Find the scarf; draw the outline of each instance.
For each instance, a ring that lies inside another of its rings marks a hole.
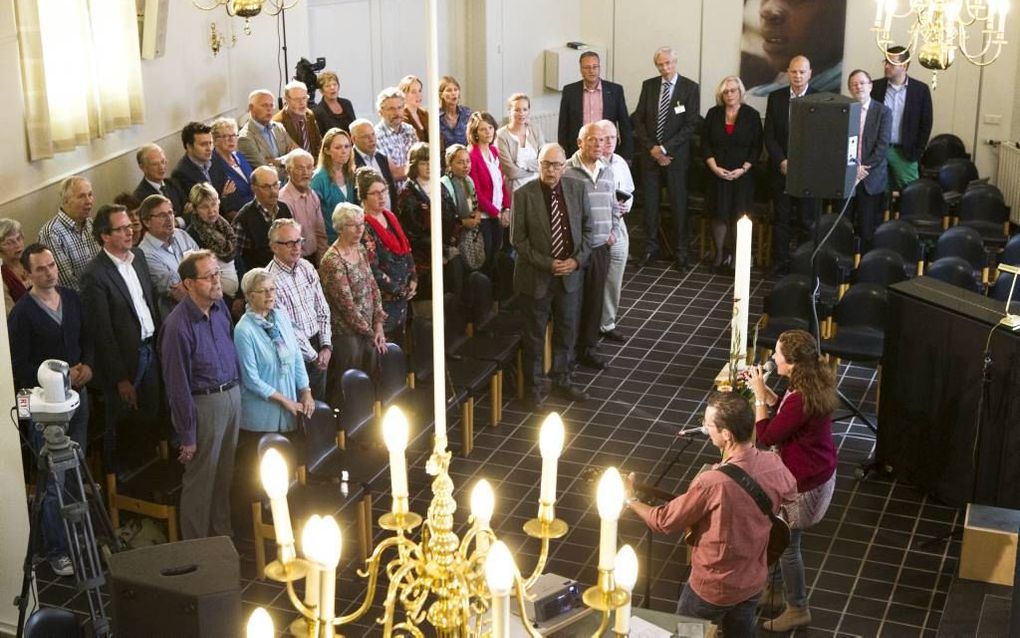
[[[232,261],[236,255],[236,238],[235,231],[227,220],[221,216],[217,217],[216,221],[211,224],[202,220],[198,215],[194,215],[191,228],[199,245],[213,252],[221,261],[228,262]]]
[[[388,228],[384,228],[381,223],[369,214],[365,214],[365,220],[372,228],[376,235],[387,249],[396,256],[402,256],[410,253],[410,245],[394,214],[388,210],[384,209],[383,213],[388,224]]]
[[[275,347],[276,351],[281,367],[285,369],[292,365],[292,358],[293,354],[286,344],[284,339],[275,320],[275,311],[271,310],[265,318],[250,310],[249,304],[248,316],[261,328],[262,328]]]

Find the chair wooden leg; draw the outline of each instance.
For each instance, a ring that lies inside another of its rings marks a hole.
[[[117,504],[117,496],[116,473],[110,473],[106,475],[108,507],[112,526],[114,530],[120,527],[119,508]]]
[[[178,520],[178,508],[172,505],[167,507],[168,511],[167,525],[168,531],[168,541],[172,543],[180,540]]]
[[[499,383],[498,376],[498,372],[490,377],[490,427],[496,427],[499,422],[498,387]]]
[[[474,400],[472,397],[468,397],[462,406],[462,454],[467,457],[473,449],[473,424]]]
[[[415,377],[414,373],[408,373],[407,378],[407,383],[409,388],[413,390],[415,389]]]
[[[552,362],[552,325],[551,322],[546,326],[544,342],[543,363],[543,372],[547,374],[551,368]]]
[[[880,361],[877,366],[877,376],[876,397],[875,401],[876,405],[875,414],[879,414],[880,409],[880,395],[881,391],[882,371],[882,366]]]
[[[495,403],[497,410],[497,424],[502,421],[503,398],[504,380],[504,371],[500,368],[497,372],[497,381],[496,388],[498,399]]]
[[[345,431],[341,429],[342,430],[338,430],[336,438],[337,442],[337,446],[339,450],[346,450],[346,435]]]
[[[266,553],[265,550],[265,539],[262,534],[262,528],[263,524],[262,517],[262,509],[260,501],[254,501],[252,505],[253,532],[255,543],[256,579],[265,580]]]
[[[518,348],[516,356],[516,394],[518,400],[523,400],[524,396],[524,385],[523,352],[522,348]]]
[[[373,403],[373,415],[376,420],[380,420],[382,417],[383,408],[382,410],[382,404],[379,400]]]
[[[366,517],[369,515],[365,507],[364,501],[358,503],[356,518],[356,523],[358,542],[358,548],[360,559],[365,560],[369,555],[367,550],[370,540],[367,536],[367,530]]]

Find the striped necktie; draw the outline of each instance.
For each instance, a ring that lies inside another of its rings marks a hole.
[[[657,139],[660,144],[663,142],[666,121],[669,111],[669,107],[672,91],[672,83],[666,81],[662,83],[662,87],[658,112],[657,125]]]
[[[551,254],[553,258],[559,258],[563,251],[565,245],[563,213],[560,207],[559,199],[554,192],[551,198],[551,233],[552,243]]]

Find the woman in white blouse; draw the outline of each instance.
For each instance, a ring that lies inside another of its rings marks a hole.
[[[502,171],[507,181],[511,193],[524,184],[538,177],[538,153],[545,141],[544,137],[540,129],[530,124],[530,99],[525,93],[515,93],[508,99],[508,123],[497,131],[496,140]]]

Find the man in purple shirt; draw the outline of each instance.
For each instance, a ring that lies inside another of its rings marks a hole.
[[[233,328],[229,310],[224,302],[218,263],[214,254],[207,250],[187,252],[177,269],[187,294],[167,317],[160,338],[164,376],[173,425],[179,438],[180,451],[178,459],[185,465],[180,502],[181,531],[184,539],[200,538],[212,535],[232,535],[229,499],[241,411],[239,381],[240,370],[232,337]]]

